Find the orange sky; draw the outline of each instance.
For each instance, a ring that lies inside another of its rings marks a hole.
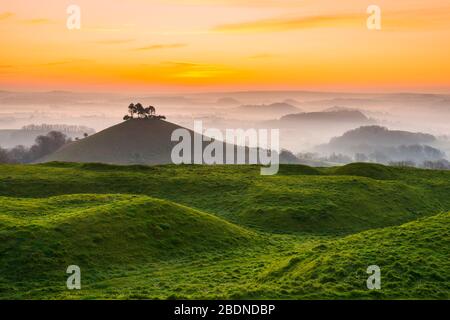
[[[3,0],[0,5],[0,90],[63,90],[184,91],[273,89],[356,90],[373,91],[396,90],[425,91],[450,91],[450,0],[387,0],[372,1],[350,0],[170,0],[39,0]],[[367,8],[371,4],[380,5],[382,12],[382,31],[371,31],[366,28]],[[68,4],[78,4],[81,8],[81,30],[66,29],[67,9]]]

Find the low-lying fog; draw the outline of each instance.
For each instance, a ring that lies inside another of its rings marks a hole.
[[[381,126],[393,130],[428,133],[436,137],[435,141],[408,141],[410,145],[428,145],[450,155],[450,95],[434,94],[412,94],[406,93],[386,94],[299,92],[240,92],[163,95],[150,94],[140,95],[59,92],[25,93],[0,92],[0,147],[9,148],[17,144],[25,144],[23,139],[16,140],[8,129],[18,129],[31,124],[61,124],[83,126],[99,131],[122,121],[130,102],[156,106],[156,114],[166,115],[168,121],[193,129],[193,120],[202,120],[205,128],[212,127],[221,129],[250,128],[279,128],[281,147],[289,150],[295,154],[308,152],[326,156],[336,153],[342,153],[354,158],[356,153],[364,150],[368,153],[380,151],[356,146],[347,146],[341,150],[334,145],[328,145],[331,138],[341,136],[348,131],[363,126]],[[402,151],[385,149],[386,152],[402,153]],[[365,144],[358,140],[358,145]]]

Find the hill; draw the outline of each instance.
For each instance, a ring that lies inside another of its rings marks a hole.
[[[450,299],[450,293],[450,263],[448,259],[450,248],[447,244],[450,240],[450,213],[446,212],[432,217],[421,219],[399,226],[364,232],[349,236],[333,242],[329,241],[320,244],[277,263],[262,277],[267,281],[272,280],[276,286],[281,287],[287,283],[293,284],[285,294],[278,297],[289,297],[296,296],[304,298],[338,298],[416,299],[420,297],[426,299]],[[365,271],[369,265],[379,265],[381,272],[381,290],[369,291],[365,286],[368,275]]]
[[[334,110],[335,109],[329,111],[307,112],[299,112],[286,114],[277,120],[260,121],[260,125],[263,127],[271,127],[292,130],[296,130],[298,135],[302,134],[306,134],[310,132],[319,132],[327,136],[334,132],[343,132],[359,126],[367,125],[375,123],[375,120],[369,118],[359,110],[352,110],[342,109]]]
[[[141,163],[152,164],[160,164],[171,163],[171,151],[176,142],[171,142],[171,135],[174,130],[182,128],[174,124],[160,120],[136,120],[126,121],[106,129],[98,133],[81,140],[68,144],[56,152],[40,160],[39,162],[58,161],[81,162],[96,162],[116,164],[137,164]]]
[[[61,266],[75,264],[83,265],[83,269],[93,272],[99,268],[123,268],[127,266],[211,252],[231,250],[240,246],[248,246],[257,238],[255,234],[211,215],[165,201],[144,196],[109,194],[77,194],[35,199],[0,197],[0,250],[3,254],[0,263],[1,281],[16,282],[19,287],[26,282],[32,283],[41,279],[58,279]],[[13,288],[2,288],[0,296],[14,294]]]
[[[204,166],[200,165],[122,166],[57,162],[37,165],[0,165],[0,298],[55,299],[102,299],[257,298],[431,298],[448,299],[450,266],[448,261],[449,219],[450,201],[450,172],[386,167],[379,165],[357,164],[336,168],[312,168],[294,165],[282,165],[277,176],[260,176],[258,166]],[[65,269],[72,264],[80,265],[82,272],[82,290],[69,291],[65,287]],[[380,265],[382,274],[382,291],[368,291],[365,285],[367,267],[373,264]]]
[[[166,121],[153,119],[132,119],[108,128],[100,132],[78,141],[67,144],[55,152],[36,161],[38,163],[50,162],[54,161],[88,163],[99,163],[125,165],[136,164],[154,165],[157,164],[172,164],[171,154],[174,147],[180,141],[172,141],[171,138],[173,132],[178,129],[183,129],[189,132],[191,140],[191,151],[189,163],[193,163],[196,153],[199,153],[198,158],[202,159],[203,150],[211,143],[208,141],[203,141],[203,136],[190,130]],[[236,163],[238,150],[246,153],[245,162],[248,163],[249,155],[249,148],[234,145],[234,158]],[[229,145],[222,142],[223,152],[223,162],[225,163]],[[194,142],[197,138],[202,142],[202,148],[198,150],[194,147]]]
[[[97,164],[72,164],[51,163],[37,166],[0,166],[0,175],[11,178],[0,184],[0,195],[11,197],[32,197],[39,198],[65,194],[96,193],[145,195],[178,203],[202,211],[211,213],[240,225],[272,233],[282,233],[318,235],[329,234],[344,234],[404,223],[425,215],[450,207],[450,172],[396,168],[365,164],[323,169],[292,165],[281,165],[279,174],[271,177],[261,176],[258,166],[202,166],[190,165],[174,166],[116,166]]]
[[[431,134],[394,130],[379,126],[363,126],[356,129],[349,130],[341,136],[333,138],[328,143],[315,147],[317,151],[325,153],[340,153],[352,156],[358,155],[364,159],[355,159],[358,161],[365,161],[370,160],[375,162],[387,164],[391,161],[409,161],[417,164],[421,164],[425,161],[438,161],[446,157],[445,153],[431,146],[437,143],[437,139]]]
[[[355,110],[340,109],[336,110],[304,113],[290,114],[282,117],[279,121],[286,122],[300,122],[304,121],[317,122],[348,122],[369,123],[370,121],[361,111]]]
[[[331,147],[339,148],[362,145],[381,146],[395,146],[419,144],[430,144],[436,141],[436,139],[433,135],[429,134],[395,130],[390,130],[387,128],[379,126],[362,126],[362,127],[346,132],[342,136],[331,139],[329,145]]]

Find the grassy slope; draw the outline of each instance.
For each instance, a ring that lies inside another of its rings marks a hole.
[[[370,264],[379,264],[384,275],[383,290],[374,295],[381,297],[448,298],[448,222],[449,214],[420,219],[450,209],[450,176],[448,172],[390,168],[358,164],[341,168],[314,169],[301,166],[283,166],[278,177],[260,177],[258,168],[250,166],[216,167],[200,166],[120,167],[91,164],[54,164],[32,166],[0,166],[0,284],[0,297],[39,298],[184,298],[226,298],[371,297],[365,288],[365,269]],[[65,268],[70,264],[81,264],[83,275],[83,290],[75,292],[65,290]],[[408,222],[412,222],[400,227],[385,228]],[[287,232],[294,235],[275,235]],[[372,228],[383,228],[359,233]]]
[[[373,228],[395,225],[450,208],[450,172],[429,171],[412,169],[398,169],[391,179],[381,180],[358,176],[336,175],[329,169],[317,170],[302,166],[283,166],[278,176],[260,176],[258,166],[187,166],[125,167],[90,164],[56,164],[29,166],[0,166],[0,175],[3,181],[0,185],[0,195],[16,197],[45,197],[64,194],[87,193],[117,193],[146,195],[171,201],[220,216],[232,222],[270,232],[321,234],[346,234]]]
[[[314,298],[329,298],[333,297],[348,298],[362,298],[366,297],[385,298],[430,298],[450,299],[450,246],[450,213],[442,213],[435,216],[424,218],[398,226],[368,231],[349,236],[339,240],[326,242],[292,256],[283,262],[278,262],[264,275],[265,279],[271,279],[280,286],[287,283],[292,285],[287,295]],[[368,291],[365,285],[367,278],[366,268],[373,264],[380,266],[382,279],[382,291]]]
[[[42,199],[0,198],[0,252],[3,252],[0,264],[1,275],[5,281],[14,282],[16,286],[28,286],[43,279],[50,279],[61,272],[61,266],[76,264],[91,273],[108,268],[132,268],[140,264],[195,255],[199,253],[214,253],[251,245],[258,238],[256,234],[211,215],[200,212],[162,200],[158,200],[145,196],[121,195],[97,195],[87,194],[61,196]]]

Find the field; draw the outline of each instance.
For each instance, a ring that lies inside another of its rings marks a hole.
[[[284,165],[277,176],[260,176],[258,166],[118,166],[95,164],[48,163],[36,165],[0,165],[0,299],[224,299],[340,299],[450,299],[450,172],[388,167],[372,164],[353,164],[341,167],[315,168],[297,165]],[[66,290],[66,267],[73,264],[80,266],[82,275],[82,290]],[[382,278],[382,290],[368,290],[366,286],[368,265],[380,265]]]

